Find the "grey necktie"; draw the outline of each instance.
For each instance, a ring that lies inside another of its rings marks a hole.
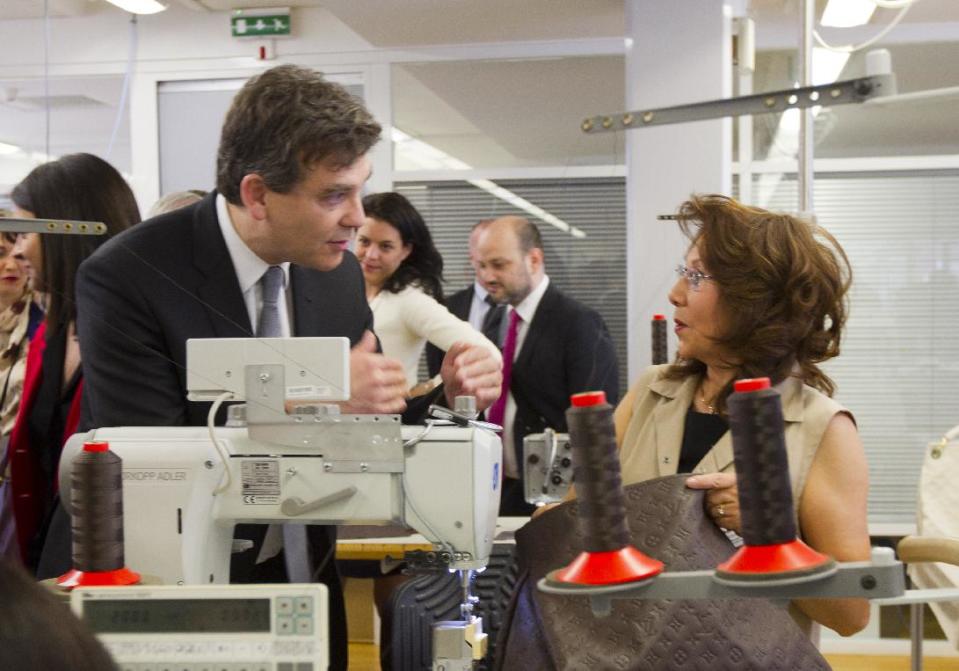
[[[282,337],[283,333],[280,322],[279,303],[283,281],[283,269],[279,266],[270,266],[262,276],[259,282],[262,290],[262,306],[256,330],[256,335],[263,338],[274,337]]]
[[[258,321],[256,333],[257,337],[282,337],[283,333],[280,320],[279,303],[284,297],[282,293],[283,281],[283,269],[279,266],[270,266],[260,279],[262,294],[262,306]],[[282,530],[285,563],[290,583],[303,583],[310,582],[311,574],[306,528],[304,524],[284,524]]]

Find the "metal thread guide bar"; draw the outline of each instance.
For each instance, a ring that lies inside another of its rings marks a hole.
[[[903,567],[890,548],[873,547],[871,561],[838,563],[835,570],[824,575],[778,580],[774,579],[735,583],[718,578],[713,570],[665,572],[645,581],[602,586],[558,585],[546,578],[541,579],[537,585],[540,590],[550,594],[588,596],[593,614],[602,617],[610,613],[612,599],[695,599],[760,598],[786,601],[795,598],[847,598],[894,599],[903,595],[905,591]]]
[[[32,233],[86,235],[103,235],[107,233],[107,225],[101,222],[70,220],[24,218],[0,217],[0,233]]]
[[[826,84],[788,89],[752,95],[654,109],[633,111],[611,115],[601,115],[588,118],[581,123],[581,130],[586,133],[607,132],[728,117],[779,112],[816,106],[824,107],[863,102],[873,98],[896,94],[895,76],[890,73],[869,76]]]

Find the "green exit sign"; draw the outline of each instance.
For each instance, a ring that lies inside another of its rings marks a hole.
[[[279,13],[275,10],[268,10],[261,14],[255,10],[240,10],[231,17],[231,32],[233,37],[262,37],[287,36],[291,34],[291,22],[289,13]]]

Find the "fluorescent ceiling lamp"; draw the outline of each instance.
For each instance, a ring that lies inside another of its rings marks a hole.
[[[0,155],[8,155],[16,153],[20,151],[20,147],[8,143],[0,142]]]
[[[816,85],[832,83],[838,80],[850,57],[850,52],[838,52],[827,49],[815,47],[812,52],[812,84]]]
[[[831,27],[850,27],[864,25],[869,21],[876,8],[876,4],[871,0],[829,0],[821,18],[820,25]]]
[[[471,170],[471,166],[460,160],[427,143],[413,137],[394,126],[391,131],[391,137],[396,146],[397,155],[406,162],[423,170]],[[576,238],[586,238],[586,233],[562,220],[514,193],[487,179],[465,180],[470,184],[487,192],[496,197]]]
[[[106,1],[128,12],[135,14],[153,14],[166,10],[167,6],[157,0],[108,0]]]

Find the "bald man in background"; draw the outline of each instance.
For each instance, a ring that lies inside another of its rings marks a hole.
[[[504,356],[504,389],[499,400],[487,410],[487,420],[503,425],[504,478],[500,515],[529,515],[534,508],[524,500],[521,457],[523,437],[549,428],[563,432],[567,431],[565,416],[571,394],[596,390],[605,391],[609,403],[615,405],[618,400],[618,371],[614,343],[599,313],[562,293],[547,277],[541,234],[535,224],[522,217],[509,216],[496,219],[481,228],[477,242],[475,266],[480,284],[496,302],[507,306],[504,336],[501,345]]]

